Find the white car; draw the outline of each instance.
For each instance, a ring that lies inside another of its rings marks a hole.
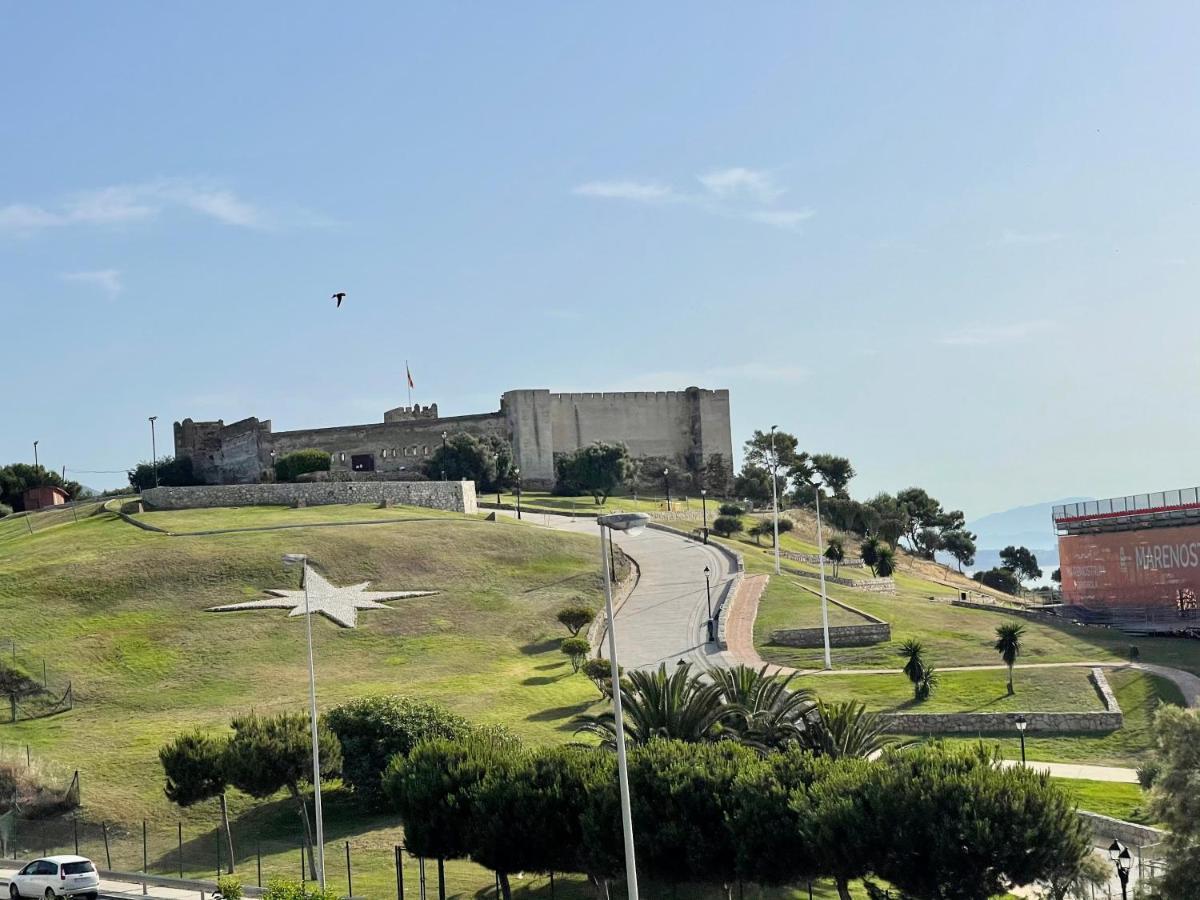
[[[49,900],[58,897],[85,897],[89,900],[97,900],[99,888],[99,875],[93,862],[81,856],[64,855],[46,857],[32,861],[12,876],[9,888],[10,897],[14,900],[21,898],[45,898]]]

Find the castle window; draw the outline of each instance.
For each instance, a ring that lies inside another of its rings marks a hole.
[[[423,448],[423,455],[429,455],[429,448],[426,444]]]
[[[338,455],[340,455],[340,462],[345,462],[345,454],[346,453],[342,452]]]

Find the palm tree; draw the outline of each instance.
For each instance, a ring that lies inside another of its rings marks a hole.
[[[826,549],[824,553],[824,557],[833,563],[833,575],[836,579],[838,575],[838,570],[845,557],[844,545],[840,537],[832,537],[829,541]]]
[[[896,558],[895,551],[891,548],[885,545],[880,547],[877,552],[874,570],[877,577],[889,577],[894,574],[896,567]]]
[[[876,565],[878,561],[878,555],[880,550],[883,545],[879,539],[872,535],[862,542],[860,546],[860,557],[867,566],[871,569],[872,575],[877,577]]]
[[[1008,669],[1008,695],[1014,694],[1013,675],[1013,670],[1016,660],[1022,649],[1021,640],[1025,631],[1024,625],[1017,622],[1011,622],[997,627],[996,632],[997,639],[993,647],[1001,656]]]
[[[923,646],[920,641],[910,638],[901,645],[899,655],[905,658],[905,663],[903,667],[903,672],[913,685],[914,689],[914,700],[921,700],[921,688],[925,679],[926,665],[923,655]]]
[[[633,671],[620,686],[625,721],[624,728],[627,741],[636,744],[644,744],[655,738],[668,738],[694,743],[717,740],[727,736],[726,728],[738,711],[722,702],[721,688],[692,673],[690,663],[678,664],[669,674],[665,662],[655,671]],[[615,748],[616,730],[615,716],[611,709],[598,714],[583,714],[575,718],[576,733],[589,733],[599,736],[607,747]]]
[[[809,690],[790,687],[798,673],[792,673],[785,677],[769,675],[767,664],[758,670],[742,665],[729,669],[709,669],[706,676],[718,687],[721,701],[734,711],[725,725],[740,742],[763,753],[782,748],[790,743],[802,743],[811,727],[809,718],[815,707],[815,695]]]
[[[872,758],[887,748],[908,746],[912,741],[900,742],[884,733],[885,723],[878,714],[867,712],[865,705],[857,701],[838,702],[826,704],[818,699],[816,707],[815,728],[810,729],[804,745],[814,753],[835,758],[853,757],[862,758]]]

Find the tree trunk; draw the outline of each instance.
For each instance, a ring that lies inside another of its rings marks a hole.
[[[511,888],[507,872],[499,872],[497,873],[500,883],[503,900],[512,900],[512,895]]]
[[[838,876],[835,881],[840,900],[853,900],[853,899],[848,886],[848,878]]]
[[[298,810],[303,822],[305,848],[312,880],[318,881],[315,859],[313,837],[305,802],[296,785],[289,785],[288,789],[298,806]]]
[[[229,874],[234,874],[235,870],[235,855],[232,834],[230,827],[226,795],[223,791],[219,796],[220,807],[222,824],[225,830],[229,856]]]
[[[588,879],[595,889],[597,900],[609,900],[609,888],[608,881],[598,876],[589,874]]]
[[[1010,664],[1008,668],[1008,693],[1010,696],[1015,693],[1013,683],[1013,666]]]

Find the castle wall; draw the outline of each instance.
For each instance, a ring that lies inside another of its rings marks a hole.
[[[554,480],[553,456],[556,449],[552,423],[552,396],[547,389],[509,391],[502,395],[501,408],[506,420],[513,444],[515,462],[521,471],[521,480],[527,487],[550,486]]]

